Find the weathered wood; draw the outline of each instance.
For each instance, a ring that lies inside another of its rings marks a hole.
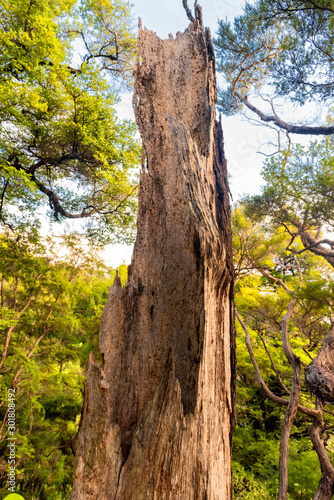
[[[203,28],[199,15],[185,32],[162,42],[152,31],[139,29],[138,58],[135,74],[134,108],[143,143],[143,163],[140,177],[138,231],[127,285],[122,289],[118,278],[111,289],[101,322],[100,348],[104,363],[101,368],[92,358],[86,383],[85,400],[78,441],[72,500],[119,500],[132,499],[227,500],[231,498],[231,438],[234,416],[234,392],[235,378],[233,306],[233,274],[228,187],[221,126],[215,120],[216,87],[214,54],[209,31]]]

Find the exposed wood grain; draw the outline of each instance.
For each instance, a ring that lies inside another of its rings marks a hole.
[[[214,55],[209,31],[204,29],[199,14],[184,33],[162,41],[151,31],[139,29],[138,58],[135,74],[134,108],[143,143],[143,159],[139,192],[138,231],[127,285],[122,290],[118,278],[111,289],[101,322],[100,347],[104,362],[100,368],[92,359],[86,385],[86,396],[78,442],[72,500],[123,500],[130,499],[227,500],[231,498],[231,435],[234,419],[234,391],[235,379],[233,305],[233,274],[228,187],[221,126],[215,120],[216,85]]]

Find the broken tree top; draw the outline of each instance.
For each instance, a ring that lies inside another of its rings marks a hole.
[[[231,429],[233,425],[234,379],[233,275],[228,188],[221,127],[215,120],[216,87],[214,54],[209,30],[203,28],[198,6],[196,17],[184,33],[163,41],[153,32],[140,28],[138,36],[138,56],[135,72],[134,109],[143,143],[143,159],[140,177],[137,235],[127,285],[122,289],[118,278],[112,288],[101,320],[100,349],[103,359],[102,367],[91,358],[87,379],[84,405],[77,450],[72,500],[101,499],[188,499],[227,500],[231,497]]]

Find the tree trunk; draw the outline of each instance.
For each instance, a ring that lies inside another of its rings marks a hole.
[[[308,387],[321,401],[334,404],[334,324],[332,324],[331,329],[323,341],[318,355],[305,370],[305,382]]]
[[[283,419],[281,429],[279,468],[279,477],[278,500],[287,500],[288,496],[288,472],[289,450],[289,445],[291,430],[297,414],[301,390],[301,363],[299,358],[293,352],[290,345],[288,331],[288,323],[292,316],[296,301],[296,299],[292,299],[289,304],[287,313],[285,315],[281,323],[282,327],[282,342],[284,353],[293,370],[293,376],[292,387],[289,399],[288,407]]]
[[[122,289],[118,277],[112,288],[101,320],[100,345],[103,367],[91,357],[85,391],[84,405],[78,440],[72,500],[156,499],[203,500],[227,500],[231,498],[231,439],[234,417],[235,376],[233,306],[233,272],[228,188],[221,127],[215,120],[216,87],[214,54],[209,31],[202,26],[201,16],[197,15],[186,31],[163,41],[150,31],[139,29],[137,65],[135,71],[134,107],[143,143],[143,162],[140,177],[138,220],[138,231],[127,285]]]
[[[330,477],[326,474],[322,474],[322,476],[320,480],[318,488],[313,498],[313,500],[330,500],[333,498],[334,492],[334,478]]]
[[[321,438],[321,433],[324,427],[323,412],[323,404],[318,397],[316,407],[321,413],[321,417],[313,420],[313,424],[309,430],[309,434],[315,450],[318,456],[320,462],[322,475],[316,492],[312,500],[330,500],[334,494],[334,469],[325,447],[324,443]]]

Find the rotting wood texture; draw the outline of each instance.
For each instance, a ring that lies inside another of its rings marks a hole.
[[[140,27],[138,39],[138,58],[135,73],[134,109],[143,143],[143,162],[140,177],[138,220],[138,231],[127,283],[123,290],[117,277],[111,291],[101,320],[100,345],[103,367],[91,357],[85,389],[85,396],[77,447],[72,500],[119,500],[132,499],[227,500],[231,498],[231,438],[234,416],[234,392],[235,378],[233,304],[233,274],[228,186],[221,125],[215,121],[216,84],[214,54],[209,30],[203,27],[198,6],[196,18],[184,33],[162,41],[154,33]]]

